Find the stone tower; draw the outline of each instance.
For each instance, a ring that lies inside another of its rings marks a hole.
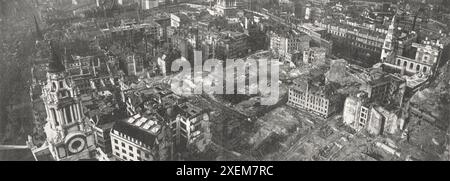
[[[49,149],[52,155],[55,160],[72,160],[93,159],[92,152],[95,148],[93,132],[85,121],[82,110],[81,101],[78,95],[78,91],[71,80],[67,78],[64,66],[61,61],[61,57],[55,49],[55,42],[51,43],[52,56],[50,60],[47,75],[47,82],[42,91],[43,91],[42,97],[44,102],[47,115],[47,122],[44,128],[47,138]]]

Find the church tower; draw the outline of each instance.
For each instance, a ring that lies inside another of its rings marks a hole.
[[[382,62],[384,62],[388,61],[389,56],[391,56],[394,51],[394,42],[393,44],[394,39],[395,21],[395,16],[394,16],[390,25],[389,26],[387,34],[385,39],[384,42],[380,59],[381,59]]]
[[[52,41],[51,46],[52,56],[50,60],[47,75],[47,83],[43,88],[43,92],[42,96],[45,106],[47,117],[47,122],[44,128],[47,138],[47,142],[51,153],[55,160],[76,160],[91,159],[94,157],[92,152],[95,148],[93,131],[90,129],[89,125],[85,123],[80,99],[78,96],[78,90],[74,85],[72,81],[66,77],[65,68],[61,61],[61,57],[55,50],[55,45]]]

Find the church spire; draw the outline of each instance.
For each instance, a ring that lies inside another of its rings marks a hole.
[[[75,160],[93,159],[95,155],[90,154],[96,149],[94,133],[89,124],[86,124],[81,100],[78,96],[79,94],[79,89],[67,74],[64,74],[65,68],[62,61],[63,59],[63,50],[58,46],[59,44],[57,40],[50,41],[51,55],[49,62],[47,78],[47,82],[42,89],[42,95],[47,115],[47,122],[44,131],[46,135],[46,146],[50,152],[54,160],[60,160],[64,161]]]
[[[392,18],[391,24],[389,26],[385,39],[383,44],[381,56],[380,58],[382,62],[384,62],[388,61],[388,59],[392,54],[395,50],[395,43],[394,45],[395,38],[395,20],[396,16],[395,14]]]
[[[61,58],[59,54],[55,48],[55,46],[56,46],[54,41],[51,41],[50,43],[51,49],[51,53],[52,53],[49,64],[48,71],[50,73],[57,73],[65,71],[65,68],[61,61]]]
[[[389,29],[392,29],[392,31],[395,27],[395,21],[396,15],[394,15],[392,19],[390,26],[389,24]]]
[[[36,33],[37,37],[39,40],[43,40],[43,38],[44,40],[43,35],[40,29],[36,16],[32,16],[34,17],[34,19],[36,29]]]

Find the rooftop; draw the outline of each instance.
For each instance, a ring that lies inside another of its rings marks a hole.
[[[220,33],[221,36],[220,37],[222,40],[227,41],[239,40],[247,37],[247,35],[243,33],[232,31],[224,31]]]
[[[156,115],[152,115],[142,116],[138,114],[123,120],[118,121],[114,124],[113,129],[128,136],[141,142],[146,145],[153,146],[158,135],[161,131],[162,127],[159,123],[160,119]]]
[[[402,77],[405,79],[406,79],[407,85],[407,87],[414,88],[415,88],[420,85],[421,85],[427,81],[428,79],[428,77],[427,76],[423,76],[418,74],[414,74],[413,76],[408,76],[406,75]]]
[[[311,23],[305,23],[301,26],[307,29],[315,32],[322,31],[326,30],[327,29],[323,28]]]
[[[193,118],[200,115],[201,114],[207,111],[207,109],[196,106],[188,102],[186,102],[177,106],[179,110],[179,114],[180,114],[185,117],[189,118]]]
[[[293,88],[304,92],[307,91],[316,94],[322,94],[327,97],[332,95],[338,91],[340,87],[341,86],[337,83],[331,82],[327,82],[326,83],[324,73],[325,75],[325,70],[317,69],[314,70],[316,71],[310,71],[312,72],[308,75],[303,75],[298,78],[294,80],[294,86]]]

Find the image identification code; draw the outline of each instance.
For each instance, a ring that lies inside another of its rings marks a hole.
[[[222,176],[235,175],[247,175],[252,176],[250,175],[258,176],[262,176],[266,175],[270,176],[273,175],[273,166],[221,166],[221,171],[220,175]]]

